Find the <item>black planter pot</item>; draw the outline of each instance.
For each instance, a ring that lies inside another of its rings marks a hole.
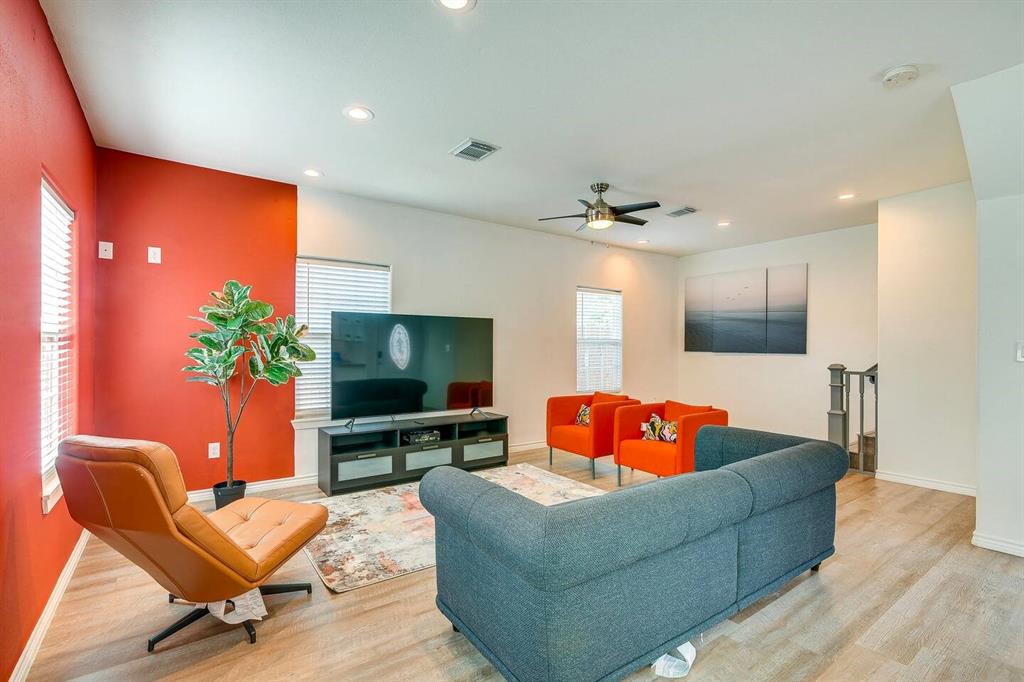
[[[242,499],[245,495],[246,483],[247,482],[235,479],[231,487],[227,487],[226,481],[224,481],[214,484],[213,489],[215,504],[215,508],[219,509],[235,501]]]

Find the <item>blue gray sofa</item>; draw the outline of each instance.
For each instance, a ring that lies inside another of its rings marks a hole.
[[[422,480],[419,497],[436,519],[437,607],[509,680],[614,680],[625,676],[813,568],[834,552],[835,484],[847,471],[849,458],[839,445],[803,438],[727,427],[706,426],[698,433],[695,451],[697,473],[658,480],[595,497],[546,507],[474,475],[447,466],[430,471]]]

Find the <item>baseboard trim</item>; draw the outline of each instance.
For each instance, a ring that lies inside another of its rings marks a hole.
[[[252,482],[246,485],[246,493],[256,493],[269,490],[294,487],[318,483],[318,474],[308,474],[298,476]],[[213,500],[213,493],[211,487],[207,489],[188,491],[188,501],[192,503]]]
[[[904,484],[958,494],[972,497],[976,497],[976,487],[940,480],[923,477],[919,477],[882,471],[875,471],[875,479],[880,480]]]
[[[534,442],[528,442],[509,445],[509,453],[517,453],[541,448],[546,447],[546,441],[536,441]]]
[[[56,582],[49,598],[10,676],[10,682],[20,682],[27,679],[29,672],[59,605],[87,544],[90,534],[84,528]]]
[[[1024,543],[1014,541],[985,534],[979,533],[975,531],[972,536],[972,544],[979,547],[1004,553],[1020,557],[1024,557]]]

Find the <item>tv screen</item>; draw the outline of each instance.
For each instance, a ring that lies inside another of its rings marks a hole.
[[[493,319],[349,312],[332,312],[331,389],[332,419],[402,414],[493,406]]]

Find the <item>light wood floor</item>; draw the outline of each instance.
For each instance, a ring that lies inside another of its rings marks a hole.
[[[699,658],[688,680],[933,679],[1024,680],[1024,560],[971,546],[974,498],[901,485],[850,474],[838,484],[837,553],[815,574],[808,573],[695,640]],[[342,594],[333,594],[323,586],[303,553],[296,555],[277,574],[274,582],[311,581],[315,592],[267,597],[269,617],[257,624],[258,644],[249,645],[242,630],[209,617],[164,641],[153,655],[146,652],[146,639],[185,613],[186,606],[167,604],[166,593],[140,570],[93,537],[87,547],[30,673],[33,680],[91,679],[143,680],[154,679],[500,680],[494,668],[436,611],[433,568]],[[590,483],[589,462],[583,458],[556,453],[554,471]],[[614,467],[606,461],[598,463],[597,487],[614,488]],[[546,449],[511,456],[513,461],[547,467]],[[285,490],[278,496],[299,499],[320,497],[319,491],[310,487]],[[638,472],[623,482],[634,483],[652,478]],[[641,670],[631,680],[655,679],[649,671]]]

